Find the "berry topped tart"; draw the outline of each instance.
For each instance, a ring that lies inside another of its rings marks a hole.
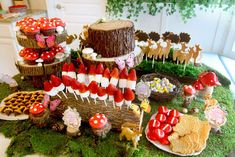
[[[20,45],[24,47],[31,48],[44,48],[51,47],[65,41],[67,35],[66,26],[65,22],[61,19],[56,17],[49,19],[51,18],[42,17],[38,19],[36,19],[29,17],[25,17],[25,18],[21,20],[16,23],[16,27],[17,33],[16,32],[17,39]]]

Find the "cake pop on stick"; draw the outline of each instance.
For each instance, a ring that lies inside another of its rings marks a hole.
[[[108,68],[106,68],[101,79],[101,86],[105,88],[108,87],[109,83],[110,76],[110,72]]]
[[[96,72],[95,79],[98,84],[101,82],[103,71],[104,73],[104,67],[102,63],[99,63],[96,68]]]
[[[95,81],[96,69],[95,65],[90,65],[88,76],[88,81],[89,79],[88,85],[93,81]]]
[[[67,75],[68,71],[69,65],[68,63],[64,63],[63,67],[62,68],[62,76],[65,75]]]
[[[80,83],[75,79],[73,79],[71,83],[71,88],[73,89],[73,93],[75,97],[76,100],[78,100],[76,93],[77,95],[76,91],[79,89]],[[79,93],[78,92],[78,94],[79,94]]]
[[[61,100],[61,97],[58,93],[58,92],[53,86],[51,83],[46,81],[45,83],[44,81],[44,89],[45,93],[51,96],[55,96],[56,94]]]
[[[70,85],[71,85],[72,78],[66,75],[63,75],[62,77],[62,81],[66,88],[65,89],[67,94],[68,90],[69,90],[70,93],[73,93]]]
[[[73,63],[70,63],[69,67],[68,68],[68,74],[66,74],[72,78],[75,78],[76,80],[76,71]]]
[[[125,106],[126,104],[128,109],[129,107],[134,99],[135,99],[135,95],[133,91],[129,88],[126,88],[124,94],[125,104]]]
[[[98,89],[98,93],[97,93],[99,100],[103,100],[105,104],[106,107],[107,105],[106,101],[108,96],[106,92],[106,89],[102,87],[99,87]]]
[[[120,89],[121,88],[124,92],[124,88],[126,88],[127,84],[128,71],[126,67],[121,71],[121,72],[119,76],[119,85],[118,83]]]
[[[98,85],[96,81],[92,81],[89,85],[88,88],[90,92],[90,97],[94,99],[95,105],[96,103],[96,98],[99,96],[97,95],[98,89]]]
[[[54,88],[58,91],[62,92],[66,99],[68,99],[68,98],[64,92],[63,89],[64,91],[65,87],[63,83],[62,84],[62,80],[58,77],[54,75],[51,75],[51,78],[50,76],[52,84]]]
[[[84,64],[80,64],[78,70],[77,78],[78,82],[83,83],[85,83],[87,71],[86,70],[86,66],[85,68]]]
[[[115,93],[119,90],[116,88],[117,87],[112,84],[108,84],[110,85],[106,88],[106,91],[109,96],[109,101],[112,101],[113,102],[113,106],[115,109],[114,98]]]
[[[135,69],[131,69],[127,79],[127,87],[133,90],[135,90],[136,86],[136,84],[137,78]]]
[[[118,91],[115,93],[114,98],[115,103],[118,108],[119,106],[121,110],[122,104],[123,106],[124,98],[122,92],[119,88]]]
[[[111,77],[110,84],[112,84],[116,86],[117,86],[119,77],[119,72],[117,68],[115,67],[112,71],[110,75],[110,76]]]
[[[79,91],[80,92],[80,96],[83,98],[86,98],[89,103],[90,103],[90,101],[88,97],[89,97],[90,93],[87,86],[83,83],[81,83]]]

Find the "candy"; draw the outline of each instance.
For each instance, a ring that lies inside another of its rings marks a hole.
[[[178,118],[171,116],[170,115],[167,119],[167,123],[173,126],[177,124],[178,122]]]
[[[172,128],[170,124],[161,124],[160,129],[162,130],[167,134],[171,133],[172,132]]]
[[[177,119],[180,115],[179,111],[178,111],[174,109],[175,110],[172,110],[169,112],[169,116],[177,117]]]
[[[158,120],[154,119],[153,119],[148,122],[149,130],[152,130],[156,128],[160,127],[160,122]]]
[[[165,106],[159,106],[158,109],[158,113],[165,114],[167,114],[169,111],[167,107]]]
[[[156,117],[156,119],[162,123],[166,121],[166,116],[163,114],[157,114]]]

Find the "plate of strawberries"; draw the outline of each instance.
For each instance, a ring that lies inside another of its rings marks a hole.
[[[160,149],[170,153],[182,156],[184,156],[183,154],[179,154],[175,152],[172,151],[170,145],[170,141],[168,140],[168,136],[170,136],[174,131],[173,132],[173,128],[179,121],[179,117],[183,115],[183,114],[179,112],[180,111],[174,109],[170,110],[165,106],[159,106],[158,111],[157,113],[153,114],[146,127],[145,132],[147,140],[151,142],[153,144]]]

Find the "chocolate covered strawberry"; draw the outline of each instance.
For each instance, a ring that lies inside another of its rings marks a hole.
[[[131,69],[127,79],[127,87],[133,89],[131,90],[135,90],[137,78],[135,69]]]
[[[96,69],[95,65],[90,65],[89,71],[88,75],[89,83],[93,81],[95,81]]]
[[[127,106],[128,108],[130,106],[132,102],[135,98],[135,94],[134,93],[130,88],[126,88],[124,93],[125,103]]]
[[[80,90],[79,88],[80,95],[83,101],[84,101],[83,98],[86,98],[89,103],[90,103],[89,98],[88,98],[90,94],[88,87],[83,83],[80,84]]]
[[[112,101],[114,100],[114,97],[115,93],[119,90],[116,88],[117,87],[112,84],[109,84],[107,88],[106,87],[106,91],[109,96],[109,100]]]
[[[114,100],[116,105],[117,106],[121,108],[123,104],[124,100],[124,97],[121,90],[119,88],[118,90],[115,94],[114,96]]]
[[[158,109],[158,113],[165,114],[166,116],[169,111],[167,107],[165,106],[159,106]]]
[[[106,89],[102,87],[98,87],[98,92],[97,93],[99,100],[103,100],[106,106],[107,106],[107,105],[106,101],[108,96],[106,92]]]
[[[121,72],[119,76],[119,88],[126,88],[127,84],[128,71],[126,67],[121,71]]]
[[[86,66],[85,68],[84,64],[80,64],[78,70],[77,76],[77,80],[81,83],[85,83],[86,79],[86,73],[87,75]]]
[[[96,81],[92,81],[89,85],[88,88],[90,92],[90,97],[94,99],[94,100],[96,104],[96,98],[99,96],[97,95],[98,89],[98,85]]]
[[[101,86],[105,88],[108,87],[109,84],[110,74],[109,68],[106,68],[104,71],[101,81]]]
[[[166,115],[162,114],[159,114],[159,112],[156,116],[156,118],[159,122],[164,123],[166,120]]]
[[[104,71],[104,68],[102,63],[99,63],[96,68],[96,72],[95,79],[97,83],[100,83],[102,78],[102,75]]]
[[[75,78],[76,80],[76,71],[73,63],[70,63],[68,69],[68,74],[66,74],[72,78]]]
[[[155,119],[151,119],[148,123],[148,126],[149,130],[153,130],[153,129],[161,127],[160,126],[160,122],[159,121]]]
[[[110,83],[111,84],[112,84],[116,86],[117,86],[119,77],[119,70],[115,67],[112,71],[110,75],[111,78]]]
[[[69,65],[68,63],[64,63],[63,67],[62,68],[62,76],[65,75],[67,75],[68,71]]]

